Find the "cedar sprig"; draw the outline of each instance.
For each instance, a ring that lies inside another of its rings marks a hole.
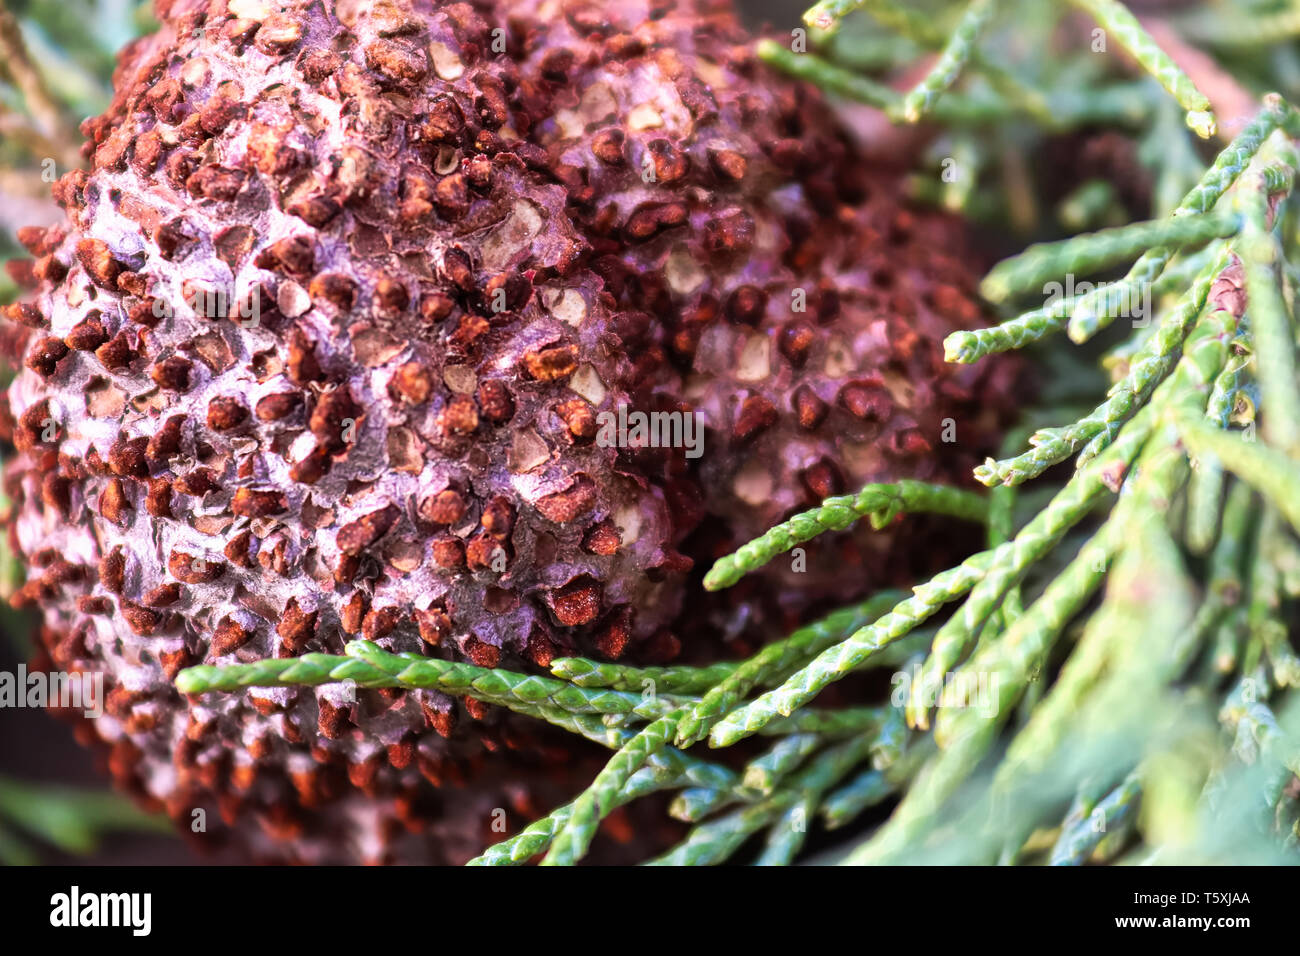
[[[977,38],[994,14],[996,7],[995,0],[971,0],[935,63],[927,73],[904,98],[901,105],[903,119],[910,123],[916,123],[931,110],[939,96],[955,83],[962,70],[973,55]]]
[[[1187,125],[1202,138],[1207,139],[1214,135],[1216,126],[1209,99],[1199,90],[1188,76],[1151,37],[1125,5],[1117,0],[1071,0],[1075,5],[1088,12],[1105,31],[1114,35],[1122,47],[1167,90],[1187,113]]]
[[[1135,772],[1088,810],[1071,814],[1064,822],[1059,836],[1050,853],[1050,865],[1082,865],[1109,832],[1122,825],[1135,811],[1141,789],[1139,775]]]
[[[995,266],[980,284],[981,294],[992,303],[1004,302],[1016,293],[1040,291],[1044,284],[1064,274],[1089,275],[1121,261],[1133,258],[1153,246],[1160,245],[1177,249],[1235,235],[1241,227],[1241,217],[1232,213],[1208,213],[1146,221],[1081,235],[1058,242],[1037,244]]]
[[[969,363],[993,353],[1022,348],[1069,326],[1071,339],[1076,342],[1085,341],[1116,317],[1121,309],[1141,300],[1142,289],[1150,287],[1153,299],[1165,290],[1158,281],[1178,250],[1156,245],[1143,253],[1123,278],[1071,299],[1059,298],[1052,303],[995,326],[975,331],[963,331],[951,334],[945,341],[946,359],[951,362]],[[1280,99],[1266,98],[1265,108],[1218,155],[1209,169],[1171,214],[1171,218],[1208,213],[1244,170],[1266,140],[1283,121],[1284,111]]]
[[[854,495],[836,496],[825,499],[819,506],[782,522],[736,551],[717,560],[703,580],[706,590],[719,590],[730,586],[777,556],[828,531],[843,531],[865,516],[875,529],[883,528],[901,513],[934,513],[979,523],[987,521],[988,503],[986,498],[962,489],[912,480],[904,480],[896,483],[867,485]]]
[[[789,637],[763,648],[707,693],[698,704],[680,719],[675,740],[679,747],[687,747],[703,739],[720,719],[733,709],[751,690],[781,681],[787,674],[824,650],[875,621],[901,599],[899,592],[884,592],[858,605],[835,612],[792,633]]]
[[[1150,395],[1151,391],[1172,369],[1187,333],[1204,306],[1212,283],[1227,265],[1227,253],[1224,249],[1201,273],[1184,296],[1160,324],[1154,334],[1131,360],[1128,374],[1109,391],[1107,400],[1090,414],[1065,428],[1039,430],[1029,441],[1034,447],[1024,454],[1002,461],[989,461],[975,470],[976,479],[985,484],[1018,484],[1040,474],[1096,440],[1098,445],[1081,458],[1080,464],[1086,464],[1114,435],[1135,409]]]
[[[551,665],[551,672],[555,677],[587,688],[604,687],[621,691],[640,693],[651,691],[692,696],[705,693],[734,672],[739,665],[733,662],[721,662],[703,667],[679,666],[648,667],[640,668],[583,658],[556,658]]]

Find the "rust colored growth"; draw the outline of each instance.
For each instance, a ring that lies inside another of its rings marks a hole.
[[[129,627],[137,636],[152,636],[160,630],[164,621],[164,613],[123,600],[121,604],[121,611]]]
[[[711,167],[719,178],[727,181],[738,182],[744,178],[748,165],[744,155],[734,150],[722,148],[711,148],[708,154]]]
[[[508,386],[500,380],[491,379],[480,383],[476,396],[481,416],[494,425],[504,424],[510,420],[516,410],[514,398]]]
[[[28,354],[24,363],[27,368],[44,378],[48,378],[56,374],[60,362],[69,352],[68,346],[60,339],[56,337],[47,337],[37,342]]]
[[[345,734],[350,721],[350,708],[337,706],[321,696],[318,700],[318,730],[321,735],[331,740],[341,739]]]
[[[167,477],[149,478],[146,482],[147,489],[145,498],[147,513],[154,517],[169,518],[174,518],[171,508],[172,483]]]
[[[99,497],[99,512],[105,521],[123,527],[130,522],[132,516],[128,513],[134,510],[134,506],[126,492],[126,488],[121,479],[109,479]]]
[[[464,567],[466,562],[466,551],[464,542],[457,538],[449,536],[445,536],[433,540],[431,547],[432,554],[434,561],[439,567],[450,570],[454,570]]]
[[[577,367],[577,350],[571,344],[527,352],[524,356],[524,367],[530,376],[544,382],[554,381],[571,376]]]
[[[331,465],[331,457],[328,449],[318,445],[310,451],[303,459],[295,463],[290,471],[290,477],[296,482],[309,485],[317,483],[323,476],[329,472]]]
[[[481,640],[472,635],[465,639],[463,646],[464,652],[471,662],[478,666],[486,668],[496,668],[500,662],[501,653],[499,647]]]
[[[503,570],[508,560],[508,555],[505,547],[484,532],[480,531],[471,537],[465,544],[466,562],[469,568],[476,570]]]
[[[558,623],[565,626],[574,627],[590,623],[597,617],[601,609],[601,589],[598,583],[589,578],[572,582],[564,587],[548,593],[547,600]]]
[[[632,610],[624,606],[614,610],[598,630],[595,643],[598,650],[602,655],[610,659],[618,659],[622,657],[631,638]]]
[[[231,564],[241,568],[248,568],[252,567],[251,549],[252,541],[251,531],[242,531],[228,542],[223,549],[223,554]]]
[[[124,329],[95,349],[95,356],[105,368],[111,371],[126,369],[143,354],[137,338]]]
[[[115,290],[117,277],[124,270],[124,265],[114,257],[107,243],[100,239],[88,238],[77,241],[76,258],[93,282],[104,289]]]
[[[356,281],[348,276],[335,273],[322,273],[312,278],[308,288],[310,298],[315,302],[328,303],[341,312],[350,311],[356,300],[358,287]]]
[[[372,545],[386,534],[394,525],[401,513],[397,505],[389,504],[383,508],[370,513],[342,527],[339,531],[336,539],[339,549],[346,555],[356,555]]]
[[[227,431],[237,428],[249,418],[248,408],[238,399],[226,396],[218,396],[209,403],[207,413],[207,426],[216,432]]]
[[[596,485],[587,475],[578,475],[567,490],[554,493],[539,499],[536,506],[539,512],[549,520],[558,524],[566,524],[591,510],[596,500]]]
[[[161,388],[172,391],[181,392],[189,390],[192,379],[193,362],[182,356],[173,356],[154,365],[150,372],[151,377]]]
[[[295,328],[290,335],[286,368],[290,380],[301,386],[324,380],[324,374],[317,358],[314,345],[301,329]]]
[[[462,494],[452,489],[446,489],[424,500],[420,505],[419,509],[421,517],[432,523],[440,525],[451,525],[460,521],[467,511],[467,506]]]
[[[150,468],[149,439],[142,437],[131,439],[120,438],[109,448],[108,463],[113,474],[124,477],[143,478],[147,476]]]
[[[311,276],[315,268],[315,243],[311,236],[300,235],[279,240],[266,247],[256,258],[255,263],[259,268],[281,271],[292,276]]]
[[[183,415],[174,415],[168,417],[147,441],[144,447],[144,458],[149,468],[160,469],[167,466],[170,460],[180,453],[184,426],[187,418]]]
[[[108,341],[109,336],[103,324],[97,315],[91,315],[81,321],[70,330],[64,340],[68,348],[79,351],[93,352]]]
[[[168,572],[179,581],[190,584],[210,583],[220,578],[226,569],[223,563],[209,556],[189,554],[178,550],[172,550],[168,558]]]
[[[210,469],[202,468],[197,468],[179,477],[173,484],[173,489],[181,494],[193,497],[201,497],[220,488],[220,484],[215,475]]]
[[[555,411],[564,423],[573,441],[586,443],[594,439],[597,432],[596,414],[590,403],[583,399],[571,399],[555,405]]]
[[[616,553],[622,542],[618,528],[609,520],[594,524],[584,535],[582,548],[590,553],[606,556]]]
[[[779,341],[779,347],[782,355],[796,368],[802,367],[807,360],[811,348],[816,340],[816,332],[807,322],[795,321],[787,324],[781,330]]]
[[[865,420],[878,422],[887,419],[893,409],[893,402],[888,390],[882,386],[870,381],[855,381],[844,386],[839,392],[838,400],[848,411],[858,418]]]
[[[768,399],[760,395],[753,395],[745,398],[733,428],[733,436],[737,441],[745,442],[774,425],[778,418],[777,410]]]
[[[438,426],[444,433],[462,436],[472,434],[478,427],[479,419],[477,406],[471,397],[464,395],[452,395],[438,415]]]
[[[349,387],[344,384],[323,394],[312,411],[309,421],[309,428],[321,446],[333,452],[344,450],[347,446],[362,414],[362,408],[354,402]]]
[[[603,162],[610,165],[619,165],[625,160],[623,151],[626,138],[624,131],[618,128],[610,128],[599,131],[593,136],[591,146],[592,152]]]
[[[389,635],[401,624],[406,617],[405,611],[398,607],[389,606],[381,608],[372,608],[364,617],[361,630],[364,640],[377,641]]]
[[[867,546],[854,528],[823,539],[797,583],[775,563],[725,595],[695,595],[689,572],[829,493],[904,476],[950,481],[995,447],[1014,377],[1002,358],[970,368],[941,363],[943,335],[982,321],[953,221],[900,208],[897,174],[863,158],[817,92],[765,69],[726,5],[695,0],[431,3],[205,4],[159,3],[160,31],[122,51],[112,105],[84,126],[86,164],[54,185],[66,222],[18,234],[32,258],[8,269],[27,296],[8,308],[0,348],[19,369],[0,428],[16,451],[6,462],[6,531],[30,574],[17,599],[45,615],[47,655],[113,673],[152,668],[160,678],[188,665],[339,651],[353,635],[381,641],[388,650],[530,671],[576,653],[641,665],[720,657],[719,620],[739,651],[915,566],[920,554],[947,555],[878,531]],[[120,785],[184,818],[192,806],[219,807],[237,841],[289,862],[355,861],[450,862],[480,853],[491,806],[531,817],[565,801],[597,770],[559,735],[521,715],[435,690],[280,687],[190,700],[167,692],[122,701],[110,763]],[[639,437],[603,442],[600,416],[623,408],[688,416],[703,429],[702,453]],[[960,451],[932,439],[934,423],[950,416],[963,429]],[[646,857],[667,838],[632,832]]]
[[[516,516],[516,509],[506,496],[496,496],[484,506],[480,522],[483,529],[487,534],[499,540],[504,540],[509,537],[514,527]]]
[[[124,551],[119,545],[101,559],[97,571],[101,586],[110,593],[121,594],[124,587],[126,564]]]
[[[685,178],[690,168],[688,157],[667,139],[657,138],[646,144],[646,149],[654,175],[654,181],[661,183],[671,183]]]
[[[252,518],[264,517],[284,512],[287,506],[285,496],[282,492],[274,490],[256,490],[242,487],[235,490],[231,503],[231,511],[236,515]]]
[[[180,584],[173,582],[155,587],[147,592],[141,600],[144,605],[151,608],[163,608],[172,606],[180,600],[183,592]]]
[[[703,243],[704,250],[711,255],[740,254],[748,252],[753,246],[756,228],[752,216],[744,210],[735,209],[724,211],[710,218],[704,226]]]
[[[211,654],[215,656],[223,656],[231,653],[246,644],[253,636],[254,632],[233,618],[228,616],[219,622],[213,634],[209,647]]]
[[[667,230],[685,225],[688,219],[688,208],[684,203],[676,202],[643,204],[632,211],[624,224],[623,231],[628,240],[632,242],[644,242]]]
[[[444,609],[436,606],[425,610],[416,610],[415,615],[418,628],[421,639],[430,646],[438,647],[451,632],[451,622],[450,618]]]
[[[281,392],[261,397],[255,407],[256,417],[263,422],[278,421],[287,418],[303,406],[303,398],[300,392]]]

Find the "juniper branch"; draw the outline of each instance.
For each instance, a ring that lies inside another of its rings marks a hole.
[[[782,738],[765,754],[750,762],[742,773],[742,785],[762,795],[769,795],[781,780],[801,764],[822,745],[822,739],[818,734],[802,733]]]
[[[780,819],[790,808],[803,801],[811,801],[807,805],[815,805],[822,794],[856,766],[868,754],[870,738],[858,737],[833,746],[814,758],[810,765],[770,797],[713,821],[695,827],[684,841],[666,854],[651,862],[656,865],[706,865],[718,863],[730,856],[752,833]]]
[[[1116,647],[1125,649],[1134,627],[1131,617],[1132,604],[1155,599],[1140,586],[1118,575],[1111,584],[1128,604],[1106,604],[1091,625],[1048,698],[1009,749],[1003,770],[1009,770],[1028,761],[1045,759],[1053,740],[1059,739],[1067,717],[1080,711],[1082,697]],[[1112,549],[1129,543],[1123,536],[1128,528],[1166,513],[1178,488],[1188,479],[1189,461],[1164,432],[1142,455],[1135,491],[1121,503],[1107,523],[1107,544]],[[1227,311],[1217,311],[1204,318],[1188,342],[1188,350],[1179,364],[1177,373],[1161,396],[1162,414],[1201,411],[1205,390],[1227,360],[1227,342],[1235,330],[1235,317]],[[1198,643],[1200,633],[1192,626],[1190,641],[1174,645],[1174,662],[1166,666],[1172,674]],[[1151,569],[1149,561],[1129,561],[1126,567],[1130,574],[1137,568]],[[1130,593],[1138,594],[1137,600],[1127,600]],[[1174,578],[1172,570],[1160,580]],[[1112,670],[1121,664],[1111,661]]]
[[[1247,543],[1252,527],[1252,493],[1248,485],[1236,481],[1229,491],[1221,515],[1218,538],[1209,557],[1205,597],[1197,613],[1193,626],[1194,632],[1203,637],[1217,637],[1224,629],[1232,626],[1229,611],[1239,603],[1244,590],[1242,571]]]
[[[4,2],[0,0],[0,63],[22,95],[24,103],[43,134],[58,148],[57,158],[63,163],[76,164],[78,138],[65,119],[64,111],[50,91],[48,84],[38,68],[33,64],[19,24]]]
[[[1064,428],[1040,430],[1030,441],[1036,446],[1022,455],[1003,461],[989,461],[975,470],[976,479],[987,485],[998,483],[1018,483],[1037,476],[1096,438],[1109,441],[1131,414],[1175,365],[1184,338],[1205,305],[1212,283],[1227,265],[1228,250],[1224,249],[1201,273],[1186,294],[1164,319],[1153,336],[1132,363],[1128,374],[1109,391],[1107,400],[1089,415]]]
[[[636,772],[614,798],[619,806],[654,792],[697,784],[705,778],[717,786],[705,788],[710,792],[729,793],[737,783],[734,773],[724,768],[699,761],[673,748],[668,748],[654,755],[647,766]],[[518,865],[547,849],[558,832],[567,823],[574,809],[574,802],[570,802],[524,828],[519,834],[491,846],[480,856],[470,861],[468,865]]]
[[[1199,182],[1182,200],[1172,213],[1173,217],[1204,214],[1210,211],[1246,168],[1267,139],[1281,124],[1285,112],[1279,98],[1266,98],[1265,105],[1255,117],[1216,158]],[[1177,252],[1175,248],[1159,246],[1144,253],[1122,279],[1087,293],[1076,305],[1069,326],[1069,337],[1077,343],[1084,342],[1116,317],[1116,309],[1131,301],[1135,293],[1155,282]]]
[[[1170,93],[1187,113],[1187,124],[1201,137],[1207,139],[1214,135],[1216,127],[1209,100],[1164,50],[1155,42],[1129,10],[1117,0],[1073,0],[1075,5],[1088,12],[1105,31],[1114,35],[1122,47]]]
[[[779,679],[791,668],[797,667],[843,637],[877,618],[900,599],[899,592],[885,592],[855,606],[840,610],[797,630],[785,639],[765,647],[707,693],[697,705],[680,720],[676,740],[677,746],[686,747],[702,739],[716,723],[752,689]]]
[[[816,696],[826,685],[843,678],[887,644],[901,637],[947,602],[970,590],[972,594],[936,637],[926,674],[943,673],[959,656],[1003,596],[1022,576],[1026,568],[1049,550],[1105,496],[1107,475],[1131,461],[1148,437],[1152,416],[1139,414],[1107,453],[1075,476],[1052,501],[1011,543],[981,553],[915,589],[917,594],[876,623],[829,648],[780,686],[728,715],[712,732],[712,745],[725,746],[754,733],[779,716],[789,714]]]
[[[819,506],[779,524],[731,554],[719,559],[705,576],[704,585],[707,590],[719,590],[732,585],[776,556],[827,531],[842,531],[863,517],[869,517],[874,527],[882,528],[900,513],[930,512],[982,523],[987,519],[987,498],[962,489],[911,480],[904,480],[893,484],[869,484],[855,494],[828,498]]]
[[[1189,485],[1186,528],[1184,537],[1188,548],[1193,554],[1204,554],[1211,549],[1222,525],[1220,503],[1224,486],[1224,471],[1217,459],[1211,455],[1195,460]],[[1231,412],[1242,380],[1243,361],[1238,357],[1231,357],[1220,374],[1214,381],[1206,411],[1206,420],[1218,427],[1226,429],[1230,423]]]
[[[681,791],[669,806],[669,814],[672,818],[689,823],[699,822],[717,810],[738,800],[734,792],[719,789],[705,788],[689,788]]]
[[[585,855],[600,823],[618,804],[620,794],[627,786],[632,776],[648,762],[652,756],[667,747],[676,730],[679,712],[675,712],[650,723],[616,752],[592,783],[573,803],[567,821],[561,826],[543,863],[547,865],[571,865]]]
[[[827,796],[819,810],[828,829],[835,829],[847,824],[867,809],[884,801],[896,791],[896,787],[882,771],[871,769],[865,771]]]
[[[914,40],[924,46],[936,47],[942,45],[945,38],[934,22],[923,14],[893,0],[822,0],[803,13],[803,21],[809,26],[824,30],[837,30],[842,18],[857,9],[863,9],[880,24]]]
[[[936,62],[922,79],[903,99],[902,114],[906,122],[915,123],[929,112],[940,95],[955,83],[962,70],[973,54],[979,34],[995,13],[995,0],[971,0]]]
[[[1294,528],[1300,530],[1300,475],[1296,475],[1294,462],[1281,452],[1258,443],[1243,440],[1239,435],[1216,429],[1189,416],[1177,419],[1177,427],[1185,444],[1196,455],[1214,455],[1226,469],[1253,487],[1276,505]]]
[[[1041,292],[1044,283],[1063,275],[1087,275],[1134,256],[1154,246],[1176,249],[1234,235],[1240,227],[1241,217],[1232,213],[1207,213],[1145,221],[1084,234],[1061,241],[1031,245],[1022,253],[999,262],[982,281],[980,289],[985,298],[993,302],[1001,302],[1020,292]]]
[[[1295,331],[1279,289],[1275,271],[1278,249],[1268,227],[1268,190],[1261,175],[1240,193],[1245,222],[1238,245],[1251,315],[1251,335],[1257,374],[1265,406],[1263,429],[1268,440],[1293,457],[1300,456],[1300,391],[1296,383]]]
[[[1108,494],[1111,475],[1125,471],[1144,445],[1153,427],[1154,412],[1144,407],[1121,433],[1121,437],[1108,453],[1081,471],[1054,497],[1051,503],[1010,542],[997,548],[988,574],[974,588],[962,607],[941,628],[932,645],[930,656],[922,670],[922,680],[935,687],[948,671],[967,654],[976,635],[998,604],[1029,567],[1056,546],[1067,531],[1085,517]],[[916,726],[928,728],[925,708],[914,706],[910,715]]]
[[[766,846],[755,862],[755,866],[784,866],[792,863],[806,841],[807,830],[820,798],[819,794],[808,793],[799,795],[773,824],[768,834]]]
[[[1223,16],[1216,10],[1212,16],[1208,10],[1201,14],[1177,19],[1179,29],[1197,42],[1216,47],[1229,48],[1272,47],[1300,35],[1300,9],[1292,8],[1273,11],[1253,10],[1246,16]]]
[[[1050,862],[1052,866],[1071,865],[1081,865],[1096,848],[1108,831],[1120,824],[1132,813],[1141,792],[1140,778],[1136,772],[1131,774],[1118,786],[1103,798],[1089,814],[1067,821],[1051,852]]]
[[[1059,298],[1048,305],[1031,311],[993,326],[975,330],[961,330],[950,334],[944,339],[945,361],[955,363],[970,364],[987,355],[1021,348],[1047,337],[1064,328],[1072,307],[1081,297]]]
[[[1281,533],[1275,508],[1268,507],[1263,510],[1258,534],[1256,559],[1253,563],[1247,612],[1247,622],[1250,634],[1263,648],[1267,656],[1275,684],[1280,688],[1300,686],[1300,659],[1290,645],[1288,627],[1281,614],[1281,575],[1273,556],[1276,550],[1276,540]]]
[[[739,664],[732,662],[721,662],[703,667],[679,666],[649,667],[639,668],[582,658],[556,658],[551,665],[551,672],[557,678],[588,688],[605,687],[615,690],[642,693],[649,687],[657,693],[688,695],[703,694],[732,673]]]
[[[406,654],[390,654],[369,641],[351,641],[345,648],[347,657],[312,653],[295,658],[273,659],[224,666],[200,665],[180,671],[175,684],[182,693],[199,693],[255,686],[311,686],[350,680],[362,687],[430,688],[457,694],[464,694],[509,708],[517,704],[525,707],[550,706],[575,715],[633,714],[653,721],[686,702],[667,694],[650,697],[602,688],[588,689],[549,678]]]
[[[780,717],[794,713],[831,682],[841,679],[889,644],[907,634],[947,603],[960,597],[982,579],[995,554],[985,551],[972,556],[961,564],[914,588],[913,596],[901,602],[877,621],[856,631],[848,638],[826,649],[778,688],[731,712],[715,723],[710,734],[711,746],[724,747],[753,734]]]
[[[838,66],[812,53],[795,53],[774,41],[766,39],[756,45],[755,52],[764,62],[793,76],[815,84],[830,93],[872,106],[893,115],[901,108],[901,95],[888,86]],[[1132,88],[1118,87],[1114,89],[1089,90],[1086,96],[1056,95],[1050,100],[1055,129],[1069,129],[1083,124],[1112,122],[1129,125],[1145,117],[1144,109],[1136,109]],[[938,122],[954,126],[982,126],[1012,119],[1028,114],[1032,117],[1037,108],[1035,104],[1009,100],[997,94],[976,94],[949,93],[933,104],[932,116]]]
[[[997,689],[997,706],[991,718],[973,709],[940,708],[934,736],[944,751],[923,771],[888,824],[851,858],[854,862],[877,862],[888,859],[917,838],[924,825],[952,795],[986,753],[1010,707],[1023,691],[1028,676],[1045,656],[1058,634],[1104,579],[1109,556],[1119,544],[1131,514],[1145,514],[1149,521],[1167,507],[1186,469],[1181,456],[1173,454],[1166,437],[1152,450],[1143,451],[1144,457],[1160,454],[1161,467],[1148,469],[1139,480],[1144,489],[1142,513],[1130,498],[1070,563],[1000,640],[990,644],[963,667],[967,673],[988,675],[988,685]],[[1115,448],[1119,448],[1134,426],[1155,415],[1156,409],[1184,410],[1195,405],[1226,360],[1226,344],[1233,316],[1222,310],[1209,317],[1171,379],[1123,432]],[[1041,707],[1035,718],[1047,732],[1045,739],[1055,739],[1055,728],[1042,718]],[[1021,743],[1021,749],[1032,753],[1040,748]],[[1012,772],[1013,764],[999,772],[1005,777]]]

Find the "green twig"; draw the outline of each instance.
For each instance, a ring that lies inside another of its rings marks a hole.
[[[826,648],[875,620],[901,598],[899,592],[884,592],[858,605],[835,612],[805,627],[799,629],[783,640],[770,645],[745,662],[707,694],[679,723],[676,742],[679,747],[686,747],[704,738],[717,721],[724,716],[752,689],[781,679],[792,669],[800,666]]]
[[[900,513],[930,512],[982,523],[987,519],[988,503],[986,497],[961,489],[905,479],[893,484],[868,484],[856,494],[829,498],[816,508],[798,515],[776,526],[731,554],[719,559],[705,576],[704,585],[707,590],[719,590],[732,585],[776,556],[827,531],[841,531],[867,516],[875,529],[883,528]]]
[[[916,123],[929,111],[942,93],[954,84],[974,51],[976,40],[995,12],[995,0],[971,0],[936,62],[922,79],[903,99],[902,114],[907,122]]]
[[[1176,249],[1234,235],[1240,226],[1240,218],[1234,214],[1209,213],[1197,216],[1190,215],[1130,224],[1081,235],[1058,242],[1032,245],[1023,252],[999,263],[990,271],[981,284],[981,293],[990,301],[1001,302],[1018,292],[1041,292],[1045,282],[1064,275],[1088,275],[1122,260],[1131,258],[1154,246],[1162,246]]]
[[[1129,10],[1117,0],[1072,0],[1075,4],[1092,15],[1099,25],[1109,33],[1113,34],[1123,48],[1174,97],[1182,108],[1188,112],[1187,123],[1200,137],[1207,139],[1214,135],[1216,127],[1209,100],[1164,50],[1160,48]]]

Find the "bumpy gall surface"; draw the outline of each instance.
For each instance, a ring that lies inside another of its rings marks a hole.
[[[507,810],[510,832],[589,781],[596,756],[549,729],[440,692],[353,691],[340,685],[182,698],[171,681],[183,666],[338,651],[354,635],[390,648],[530,671],[565,653],[649,663],[726,654],[713,632],[761,640],[814,604],[889,582],[897,536],[849,534],[819,542],[802,577],[777,564],[736,596],[705,600],[690,584],[712,557],[826,495],[897,477],[960,480],[987,451],[1009,408],[1011,367],[953,368],[941,363],[942,335],[981,322],[956,223],[900,206],[898,174],[864,165],[817,93],[764,70],[726,3],[703,0],[262,3],[257,0],[159,0],[160,30],[122,52],[110,111],[85,123],[87,170],[66,174],[55,189],[67,224],[24,231],[31,294],[8,310],[4,346],[22,370],[9,391],[6,426],[19,453],[6,470],[10,541],[30,570],[16,603],[40,609],[50,665],[106,672],[108,713],[79,732],[106,747],[118,783],[187,825],[201,806],[259,856],[300,860],[460,862],[496,839],[494,808]],[[620,408],[698,415],[703,452],[608,446],[599,423]]]

